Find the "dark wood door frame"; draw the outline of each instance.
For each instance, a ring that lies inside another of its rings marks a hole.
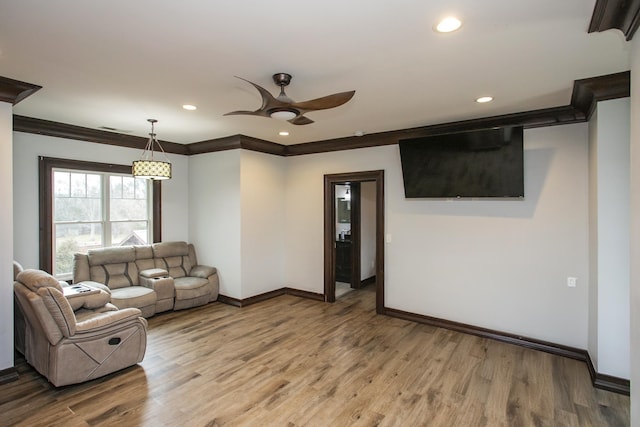
[[[335,226],[336,220],[335,197],[335,185],[350,182],[375,182],[376,186],[376,269],[376,312],[382,314],[384,310],[384,170],[380,170],[334,174],[324,175],[324,298],[326,302],[335,302]]]
[[[350,181],[351,203],[350,219],[351,227],[350,235],[351,243],[351,276],[350,287],[356,289],[361,288],[361,280],[360,276],[361,268],[361,199],[360,182]]]

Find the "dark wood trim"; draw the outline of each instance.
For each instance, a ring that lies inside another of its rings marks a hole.
[[[286,295],[290,295],[299,297],[309,299],[320,301],[324,301],[324,296],[323,294],[291,288],[285,288]]]
[[[581,122],[585,122],[585,115],[572,106],[564,106],[511,114],[439,124],[421,127],[363,135],[359,137],[349,137],[291,145],[287,146],[286,155],[293,156],[354,149],[397,144],[399,140],[449,133],[505,126],[522,126],[526,128],[533,128]]]
[[[588,121],[591,117],[596,108],[597,102],[606,100],[630,97],[630,70],[625,72],[617,73],[593,78],[578,80],[575,81],[571,100],[571,105],[583,113]]]
[[[251,305],[271,299],[286,294],[286,290],[284,288],[280,288],[272,291],[270,291],[260,294],[247,298],[241,300],[241,307],[243,307]]]
[[[361,262],[361,199],[360,182],[350,182],[351,202],[351,280],[350,287],[356,289],[360,288]]]
[[[152,183],[153,194],[152,195],[152,224],[153,228],[152,233],[153,243],[162,242],[162,188],[161,181],[155,179]]]
[[[400,139],[408,139],[447,133],[507,126],[522,126],[526,129],[583,122],[588,120],[596,102],[601,100],[629,97],[629,71],[610,75],[584,79],[574,81],[573,95],[569,105],[488,117],[378,133],[297,144],[287,146],[264,140],[241,135],[237,135],[187,144],[180,144],[162,141],[163,148],[169,153],[185,155],[194,155],[233,149],[244,149],[282,156],[293,156],[397,144]],[[14,115],[14,131],[47,135],[51,136],[132,148],[143,148],[146,143],[146,138],[87,128],[28,117]]]
[[[29,83],[11,79],[0,76],[0,101],[9,103],[13,105],[18,103],[42,88],[41,86],[36,85]]]
[[[217,301],[226,304],[241,308],[284,295],[288,295],[320,301],[324,301],[324,296],[321,294],[285,287],[267,292],[244,299],[239,299],[219,294]]]
[[[360,281],[360,287],[364,287],[373,283],[375,283],[376,279],[376,276],[374,275]]]
[[[594,387],[613,392],[626,395],[630,395],[630,381],[628,380],[613,376],[598,373],[589,354],[585,351],[586,355],[586,359],[585,361]]]
[[[241,141],[242,135],[234,135],[227,137],[197,142],[187,145],[187,154],[192,155],[209,153],[213,152],[237,149],[241,148]]]
[[[585,350],[513,334],[433,317],[403,311],[385,307],[382,314],[414,322],[456,331],[519,346],[585,362],[594,387],[622,394],[630,395],[630,381],[612,376],[597,373],[588,352]]]
[[[588,31],[589,33],[606,31],[610,29],[618,29],[625,35],[627,42],[632,39],[640,23],[640,0],[597,0],[594,9]]]
[[[286,146],[268,141],[243,135],[234,135],[232,136],[192,143],[187,145],[187,155],[193,155],[221,151],[236,149],[243,149],[270,154],[284,156]]]
[[[222,294],[218,294],[217,302],[237,307],[242,307],[242,300],[232,297],[227,296]]]
[[[323,204],[324,210],[323,219],[323,226],[324,230],[323,234],[324,256],[324,302],[335,302],[336,261],[335,225],[336,221],[335,198],[336,200],[335,184],[342,181],[337,181],[333,180],[331,175],[324,175],[324,199]]]
[[[374,181],[376,185],[376,276],[376,312],[381,313],[384,307],[384,261],[385,257],[384,246],[384,170],[368,171],[324,175],[324,286],[324,298],[326,302],[335,302],[335,189],[335,185],[347,182],[361,182]]]
[[[628,380],[604,374],[597,373],[595,379],[592,380],[594,387],[605,390],[629,396],[630,394],[630,381]]]
[[[131,174],[131,166],[112,164],[46,157],[40,156],[38,161],[39,179],[39,235],[40,239],[39,258],[39,268],[53,275],[52,244],[53,240],[52,217],[52,169],[57,168],[63,168],[88,171],[94,171],[110,173]],[[153,185],[152,204],[152,238],[154,242],[161,242],[162,223],[161,212],[162,189],[160,181],[155,181]]]
[[[412,313],[385,307],[383,314],[393,317],[442,328],[478,336],[541,351],[582,361],[586,361],[585,350],[574,348],[503,332],[438,318],[429,316]]]
[[[0,385],[6,384],[15,381],[19,379],[19,375],[17,370],[15,367],[11,367],[6,369],[0,370]]]
[[[13,115],[13,131],[45,135],[63,138],[104,144],[137,149],[143,150],[148,140],[147,138],[95,129],[22,116]],[[186,145],[165,141],[160,141],[165,152],[169,153],[187,155],[187,149]]]

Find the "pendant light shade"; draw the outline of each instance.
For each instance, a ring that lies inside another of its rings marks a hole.
[[[154,180],[159,180],[170,179],[172,173],[171,164],[156,136],[154,132],[154,124],[158,121],[155,119],[147,119],[151,124],[151,130],[150,137],[144,150],[141,159],[133,162],[132,169],[132,175],[135,177],[144,178]],[[164,160],[160,160],[154,159],[155,145],[157,145],[164,156]]]

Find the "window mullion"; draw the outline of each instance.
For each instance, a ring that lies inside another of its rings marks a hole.
[[[109,214],[110,210],[110,175],[106,174],[102,174],[102,178],[103,184],[102,186],[103,190],[102,197],[103,201],[102,205],[103,207],[102,211],[103,237],[103,245],[106,247],[112,246],[111,237],[111,223]]]

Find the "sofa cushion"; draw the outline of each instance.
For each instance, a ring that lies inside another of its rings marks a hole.
[[[133,307],[134,308],[141,308],[147,306],[152,306],[156,304],[157,299],[157,295],[152,289],[141,286],[132,286],[130,287],[120,288],[112,290],[111,301],[114,305],[120,309]]]
[[[176,300],[192,299],[206,295],[210,293],[209,281],[206,279],[195,277],[181,277],[174,280]]]
[[[153,250],[151,245],[138,245],[134,246],[136,254],[136,264],[139,271],[151,269],[155,268],[155,261],[153,258]]]
[[[134,262],[136,258],[135,248],[132,246],[123,246],[119,247],[112,247],[88,250],[88,257],[90,266],[94,266],[98,265],[107,264]]]

